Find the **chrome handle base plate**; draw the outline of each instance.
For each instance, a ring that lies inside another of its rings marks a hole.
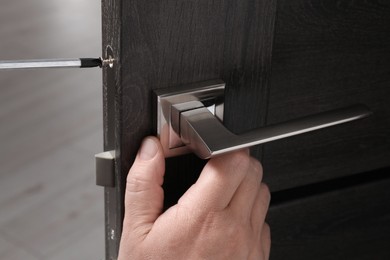
[[[183,86],[154,90],[154,99],[153,104],[155,105],[154,109],[154,124],[156,128],[156,134],[159,138],[164,150],[165,157],[171,157],[186,154],[192,151],[182,142],[181,138],[178,134],[180,125],[180,114],[185,111],[195,109],[201,106],[207,108],[215,117],[221,121],[223,121],[224,109],[224,104],[223,100],[224,96],[225,83],[221,80],[214,80]]]

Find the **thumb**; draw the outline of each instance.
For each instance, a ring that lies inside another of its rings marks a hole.
[[[125,206],[124,231],[130,232],[134,232],[139,235],[147,235],[151,229],[153,224],[161,213],[163,206],[164,193],[162,187],[165,168],[165,160],[162,147],[157,138],[153,137],[146,137],[143,142],[134,163],[129,172],[127,179],[127,184],[125,198]]]

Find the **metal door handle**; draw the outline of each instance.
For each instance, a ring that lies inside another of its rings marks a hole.
[[[230,132],[221,122],[222,105],[219,97],[223,94],[224,82],[217,81],[204,83],[202,87],[193,89],[193,87],[188,90],[178,89],[160,92],[157,93],[158,119],[158,132],[167,156],[171,156],[181,154],[187,151],[192,151],[201,158],[206,159],[228,152],[304,133],[352,121],[366,117],[371,114],[370,110],[364,105],[356,105],[341,109],[334,110],[260,128],[241,135],[236,135]]]
[[[224,153],[288,137],[320,129],[352,121],[368,116],[370,112],[364,105],[356,105],[346,108],[322,113],[293,120],[278,124],[272,125],[257,129],[241,135],[236,135],[232,133],[222,125],[218,119],[206,108],[199,108],[181,113],[180,118],[180,136],[184,143],[195,153],[201,158],[209,158]]]

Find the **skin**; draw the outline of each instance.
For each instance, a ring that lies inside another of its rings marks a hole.
[[[248,150],[239,151],[211,159],[204,168],[198,180],[180,199],[177,204],[162,213],[164,193],[162,187],[165,168],[165,160],[162,147],[158,140],[153,137],[147,137],[144,141],[133,165],[128,174],[125,198],[125,213],[119,255],[119,260],[130,259],[170,259],[235,259],[239,260],[248,259],[264,260],[269,258],[271,242],[270,229],[265,221],[270,199],[270,193],[268,187],[262,183],[262,168],[260,163],[249,155]]]

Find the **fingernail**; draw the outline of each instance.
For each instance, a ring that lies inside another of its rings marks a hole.
[[[139,158],[143,160],[149,160],[153,158],[154,158],[157,153],[158,149],[158,147],[154,140],[150,138],[146,138],[143,142],[139,153]]]

